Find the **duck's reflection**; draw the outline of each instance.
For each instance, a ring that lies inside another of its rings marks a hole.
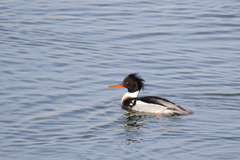
[[[163,119],[161,120],[158,118],[153,114],[147,114],[139,112],[128,112],[130,111],[126,112],[123,116],[125,120],[126,125],[124,126],[129,126],[133,127],[140,126],[140,127],[145,123],[148,121],[158,121],[160,123],[166,122],[166,120],[178,119],[182,119],[178,116],[163,116]]]
[[[121,143],[127,145],[135,144],[137,143],[141,143],[144,138],[144,133],[142,129],[140,128],[144,126],[144,125],[147,120],[147,119],[146,115],[143,115],[132,112],[124,112],[126,113],[122,116],[121,121],[119,121],[123,129],[124,129],[122,133],[124,136]]]
[[[129,144],[136,143],[140,143],[141,141],[141,140],[127,139],[124,141],[122,141],[122,144],[131,145]]]
[[[155,115],[149,114],[139,113],[141,112],[126,111],[123,115],[121,119],[117,123],[121,124],[121,125],[124,130],[124,134],[123,132],[125,138],[122,140],[122,144],[131,145],[129,144],[141,143],[146,137],[149,133],[150,132],[145,132],[150,130],[149,127],[146,122],[150,122],[155,123],[158,127],[159,129],[159,125],[168,126],[169,126],[168,122],[165,121],[175,119],[180,119],[180,117],[176,116],[165,116],[163,120],[158,119]],[[166,127],[163,128],[166,129]]]
[[[155,121],[156,119],[151,115],[145,115],[141,113],[137,112],[127,112],[122,116],[124,117],[126,121],[125,120],[125,124],[122,124],[127,128],[125,128],[126,130],[133,129],[138,129],[144,125],[147,121]]]

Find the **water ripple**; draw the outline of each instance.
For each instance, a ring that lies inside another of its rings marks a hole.
[[[191,159],[239,159],[239,96],[239,67],[239,24],[240,20],[239,9],[239,2],[215,1],[211,3],[203,1],[108,1],[30,1],[0,1],[0,44],[1,48],[0,71],[0,104],[1,108],[0,117],[0,130],[1,149],[0,156],[4,159],[40,159],[47,157],[51,159],[105,159],[155,159],[157,157],[165,157],[165,159],[183,159],[187,157]],[[111,89],[107,86],[121,83],[126,74],[139,72],[146,81],[146,90],[140,96],[154,95],[166,98],[186,108],[191,108],[195,114],[188,116],[164,116],[162,122],[153,115],[148,115],[122,110],[119,104],[126,89]]]

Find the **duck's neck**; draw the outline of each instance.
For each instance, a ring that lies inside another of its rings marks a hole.
[[[138,96],[139,92],[140,91],[136,91],[134,92],[128,92],[123,95],[121,103],[123,103],[124,100],[131,98],[136,98]]]

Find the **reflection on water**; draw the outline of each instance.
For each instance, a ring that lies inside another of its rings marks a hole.
[[[176,119],[181,119],[180,117],[182,116],[168,116],[162,115],[163,119],[164,120],[162,120],[155,116],[155,114],[148,113],[144,113],[132,111],[129,111],[124,114],[124,115],[126,118],[126,120],[135,122],[138,124],[144,123],[148,121],[160,121],[160,122],[165,120]]]
[[[163,130],[174,129],[174,125],[170,123],[168,123],[168,120],[171,120],[182,119],[178,116],[164,116],[164,119],[162,120],[159,119],[152,114],[147,115],[143,113],[139,112],[131,111],[126,111],[122,117],[122,118],[117,121],[114,122],[122,126],[121,128],[125,130],[124,135],[125,135],[125,139],[122,140],[122,144],[130,145],[136,143],[140,143],[143,141],[144,141],[146,135],[148,135],[151,130]],[[146,130],[146,126],[148,129],[149,124],[147,124],[152,122],[155,122],[156,126],[156,128],[151,128]],[[162,132],[163,135],[166,132]]]
[[[139,140],[130,139],[126,139],[126,140],[122,142],[122,144],[129,145],[133,143],[140,143],[142,142],[140,141],[144,139]]]
[[[124,114],[124,118],[126,119],[125,123],[126,121],[126,124],[122,124],[126,127],[127,131],[129,129],[138,129],[148,121],[153,121],[155,120],[150,118],[154,116],[146,115],[142,114],[138,112],[136,112],[132,111],[134,112],[129,111],[131,112],[127,112]]]

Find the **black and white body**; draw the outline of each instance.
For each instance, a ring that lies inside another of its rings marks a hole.
[[[173,103],[166,99],[160,97],[154,96],[152,96],[138,97],[139,93],[144,87],[144,79],[143,79],[136,73],[132,74],[130,74],[125,78],[121,84],[113,86],[108,86],[111,87],[124,87],[128,89],[128,92],[123,95],[121,102],[121,106],[125,109],[130,109],[136,111],[149,113],[159,115],[186,115],[193,114],[193,111],[189,109],[185,109]]]

